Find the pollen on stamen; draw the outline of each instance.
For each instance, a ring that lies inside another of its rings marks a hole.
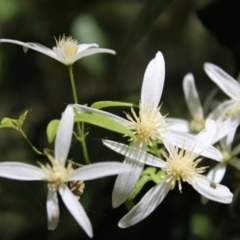
[[[182,188],[181,181],[186,182],[190,184],[193,182],[197,174],[204,173],[207,167],[208,166],[201,167],[197,167],[198,163],[202,160],[195,152],[194,154],[194,147],[193,147],[189,149],[180,149],[182,150],[174,149],[176,150],[173,155],[166,156],[165,155],[168,167],[165,170],[169,178],[172,182],[178,181],[178,187],[180,192],[182,192]]]
[[[167,125],[166,125],[164,120],[166,116],[161,116],[159,113],[161,106],[157,108],[152,106],[145,106],[144,109],[140,103],[139,108],[139,115],[138,117],[134,109],[132,107],[131,110],[132,116],[128,113],[126,113],[126,117],[130,122],[128,126],[133,132],[135,134],[137,138],[140,142],[140,146],[141,146],[146,142],[151,145],[153,141],[159,139],[159,134],[163,133],[167,131]]]
[[[240,102],[237,103],[237,104],[226,112],[226,117],[231,117],[235,115],[240,113]]]
[[[56,42],[56,46],[61,49],[62,49],[66,56],[67,60],[71,60],[72,57],[77,53],[78,49],[78,44],[77,40],[74,39],[70,36],[66,37],[64,34],[61,38],[60,36],[58,41],[55,37]]]
[[[38,163],[42,170],[46,181],[48,181],[50,186],[53,188],[58,188],[58,186],[65,182],[70,174],[72,173],[73,169],[71,163],[68,164],[67,167],[60,165],[58,161],[45,150],[44,152],[50,160],[51,164],[52,165],[48,164],[45,165],[39,162]]]

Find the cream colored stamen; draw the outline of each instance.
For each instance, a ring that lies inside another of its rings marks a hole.
[[[58,186],[67,181],[68,178],[71,173],[72,173],[73,169],[71,163],[68,164],[67,167],[65,167],[59,164],[60,163],[49,154],[45,151],[45,153],[49,159],[51,163],[51,165],[49,164],[43,165],[42,163],[38,162],[38,163],[42,169],[45,177],[45,180],[49,182],[49,186],[56,189],[58,188]]]
[[[159,139],[159,134],[163,133],[167,131],[167,126],[164,121],[165,116],[161,116],[159,113],[161,106],[157,108],[152,106],[145,106],[144,109],[140,103],[139,108],[139,118],[133,108],[131,108],[132,117],[130,114],[126,113],[126,116],[131,123],[129,123],[128,127],[133,131],[136,136],[138,140],[140,140],[141,146],[145,142],[146,142],[151,145],[152,141]]]
[[[56,40],[56,46],[61,49],[64,53],[66,57],[66,58],[69,62],[76,53],[77,53],[78,49],[78,42],[70,36],[68,37],[67,38],[64,34],[62,38],[60,36],[59,40]]]
[[[175,153],[173,155],[169,156],[164,155],[168,166],[165,170],[168,176],[169,181],[173,183],[178,180],[178,188],[181,193],[182,189],[181,181],[186,182],[190,184],[196,179],[196,175],[200,173],[203,173],[207,167],[206,166],[202,167],[197,167],[198,163],[202,160],[197,154],[193,152],[194,148],[194,147],[186,150],[182,149],[180,150],[176,149]]]
[[[190,131],[193,133],[198,133],[204,129],[205,127],[205,120],[203,119],[193,119],[190,123]]]

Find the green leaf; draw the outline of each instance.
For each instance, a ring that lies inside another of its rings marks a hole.
[[[23,124],[29,111],[31,110],[29,109],[25,109],[27,110],[22,111],[19,116],[19,120],[23,121],[22,122],[22,124]]]
[[[116,121],[106,116],[96,113],[80,113],[75,117],[75,121],[78,122],[84,122],[98,126],[121,134],[126,135],[132,138],[133,139],[135,139],[135,136],[132,131],[128,129],[124,126]]]
[[[129,197],[128,200],[131,200],[135,198],[136,196],[142,189],[147,182],[151,180],[150,176],[146,175],[145,175],[141,177],[140,178],[137,183],[135,187]]]
[[[134,105],[131,103],[122,102],[112,101],[98,101],[100,102],[96,102],[91,105],[92,108],[101,109],[101,108],[112,107],[131,107]]]
[[[60,120],[56,119],[51,121],[50,121],[48,125],[46,130],[47,138],[49,143],[52,143],[55,137],[56,133],[59,123]]]
[[[11,128],[15,128],[13,124],[11,119],[6,117],[2,119],[0,126],[0,128],[9,128],[7,127]]]
[[[159,184],[163,179],[166,174],[163,170],[159,170],[157,173],[151,176],[151,180],[155,182],[157,184]]]

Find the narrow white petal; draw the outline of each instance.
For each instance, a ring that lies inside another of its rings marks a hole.
[[[105,145],[109,148],[127,157],[140,162],[153,166],[163,168],[161,167],[166,167],[166,162],[150,154],[146,153],[146,151],[143,151],[137,148],[132,147],[121,143],[109,140],[103,140],[104,145]]]
[[[205,127],[196,137],[198,140],[204,142],[204,143],[212,145],[212,143],[216,135],[217,131],[217,125],[215,121],[210,119],[206,119],[205,123]]]
[[[206,177],[205,177],[201,175],[197,175],[194,181],[191,183],[194,189],[202,195],[207,198],[214,201],[226,204],[228,204],[232,202],[233,195],[226,186],[224,186],[220,184],[214,183]]]
[[[224,102],[219,105],[209,114],[207,118],[212,119],[218,122],[220,120],[224,119],[227,112],[228,111],[232,108],[237,104],[239,104],[235,101],[237,100],[228,100]]]
[[[55,152],[55,159],[62,165],[64,165],[68,154],[71,142],[72,136],[73,127],[74,123],[74,116],[73,107],[70,105],[68,105],[65,110],[60,121],[57,131],[56,135],[55,144],[55,148],[54,146]]]
[[[1,162],[0,165],[0,177],[1,177],[18,180],[32,181],[35,180],[43,180],[44,178],[43,172],[42,172],[41,168],[29,164],[18,162]]]
[[[80,203],[77,199],[69,189],[66,185],[61,185],[59,188],[59,192],[65,205],[74,218],[87,234],[91,239],[93,236],[93,232],[91,224],[89,219],[85,211]]]
[[[185,97],[186,103],[188,107],[189,111],[194,119],[204,119],[203,112],[203,110],[195,84],[193,75],[190,73],[184,77],[183,84],[184,95]]]
[[[227,135],[224,142],[225,142],[224,147],[223,145],[224,149],[225,149],[230,153],[232,149],[232,146],[235,134],[238,126],[237,126],[231,130],[229,126],[228,127],[229,130],[228,134],[225,135]]]
[[[165,120],[166,124],[170,127],[167,127],[170,129],[179,131],[184,132],[190,132],[190,126],[188,121],[183,119],[176,118],[172,118],[166,117]]]
[[[101,110],[100,110],[93,108],[78,104],[73,104],[75,105],[71,105],[79,112],[77,113],[90,112],[101,114],[115,120],[116,121],[126,126],[128,125],[130,121],[129,121],[114,114],[112,114],[108,112]]]
[[[215,183],[220,183],[222,180],[225,174],[227,165],[225,164],[227,163],[218,163],[215,167],[210,170],[207,175],[208,179],[209,179]]]
[[[240,152],[240,142],[237,146],[236,145],[232,151],[232,156],[235,156],[239,154]]]
[[[235,136],[234,135],[233,131],[238,127],[239,123],[239,119],[236,115],[235,117],[229,118],[228,119],[221,122],[217,122],[218,128],[217,133],[212,143],[213,144],[214,144],[219,141],[219,140],[224,138],[224,140],[220,141],[221,146],[223,143],[224,145],[224,149],[226,146],[227,151],[230,152],[231,152],[232,142],[231,138]],[[226,140],[225,137],[227,136],[228,136]],[[224,141],[224,143],[221,142]]]
[[[103,177],[110,176],[118,174],[125,172],[129,172],[131,170],[130,167],[127,166],[122,163],[116,162],[102,162],[100,163],[95,163],[88,165],[84,166],[73,171],[73,173],[69,176],[68,181],[77,180],[81,180],[85,181],[87,180],[91,180]]]
[[[162,94],[165,76],[165,64],[163,56],[161,52],[158,52],[153,60],[151,60],[147,67],[147,68],[144,75],[144,79],[142,84],[141,95],[141,103],[143,107],[146,105],[154,107],[158,107],[160,99]]]
[[[228,74],[221,69],[217,66],[213,64],[209,63],[205,63],[204,65],[204,69],[207,74],[222,90],[227,95],[231,98],[236,100],[237,102],[239,99],[240,91],[240,87],[239,83]]]
[[[186,149],[191,149],[194,145],[194,147],[193,151],[204,157],[210,158],[217,161],[222,161],[223,159],[223,157],[220,151],[214,147],[201,141],[200,141],[195,137],[189,134],[181,132],[173,131],[175,130],[170,130],[174,144],[174,145],[179,147],[180,148],[184,147]]]
[[[95,48],[93,49],[87,49],[83,51],[79,52],[74,55],[72,59],[72,63],[73,63],[81,58],[91,55],[99,53],[106,53],[111,54],[115,54],[117,53],[113,50],[101,48]]]
[[[68,61],[67,62],[66,56],[62,49],[61,49],[57,47],[53,47],[53,51],[56,56],[58,61],[66,65],[73,63]]]
[[[233,166],[237,169],[240,170],[240,159],[236,159],[233,163],[234,164],[230,164]]]
[[[79,44],[78,47],[78,51],[76,52],[81,52],[87,50],[85,49],[94,48],[100,47],[98,45],[93,43],[94,44]]]
[[[58,224],[59,220],[59,206],[58,202],[57,191],[52,189],[49,189],[48,192],[46,205],[47,211],[48,225],[48,229],[51,230],[55,230]]]
[[[37,51],[44,54],[57,60],[58,60],[53,51],[50,49],[40,44],[34,43],[25,43],[20,41],[7,39],[0,39],[0,43],[11,43],[23,46],[25,51],[26,52],[29,47],[31,49]]]
[[[131,226],[143,220],[155,210],[165,197],[169,191],[171,184],[170,182],[167,182],[167,178],[164,178],[159,184],[149,190],[141,200],[134,208],[119,221],[118,226],[122,228],[130,227]]]

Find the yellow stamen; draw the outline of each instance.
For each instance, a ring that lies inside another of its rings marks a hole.
[[[61,37],[60,36],[58,41],[55,37],[56,42],[56,46],[61,49],[64,53],[66,57],[66,58],[69,62],[76,53],[77,53],[78,49],[78,42],[70,36],[68,37],[67,38],[64,34],[61,39]]]

